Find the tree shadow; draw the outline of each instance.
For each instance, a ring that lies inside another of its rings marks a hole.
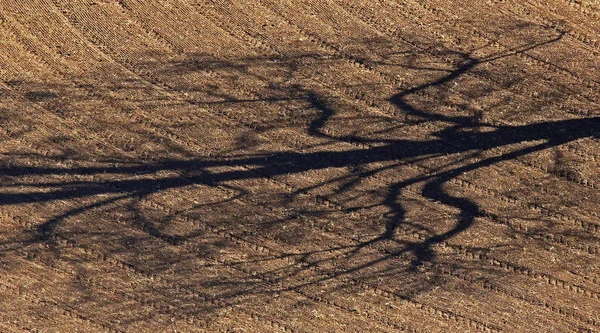
[[[271,65],[281,72],[282,81],[269,87],[277,94],[253,99],[239,99],[212,86],[189,88],[213,96],[207,101],[188,99],[182,102],[193,106],[277,103],[302,102],[310,112],[285,119],[275,126],[252,127],[251,134],[270,133],[276,129],[294,128],[297,134],[320,139],[299,149],[255,152],[262,144],[243,135],[232,150],[213,156],[200,156],[189,151],[186,159],[159,156],[153,161],[104,159],[87,166],[59,166],[7,164],[0,167],[0,175],[6,178],[0,198],[1,206],[78,202],[36,225],[28,244],[55,244],[58,239],[80,238],[90,226],[83,222],[86,215],[113,209],[139,233],[126,239],[110,235],[129,246],[106,249],[111,254],[130,251],[157,257],[165,253],[135,245],[155,238],[172,246],[190,246],[197,257],[219,257],[225,246],[207,235],[225,236],[259,246],[262,239],[290,250],[269,250],[267,255],[246,260],[228,259],[222,265],[234,267],[256,267],[267,261],[291,260],[290,264],[264,269],[260,275],[268,281],[284,282],[280,291],[297,290],[329,280],[347,277],[352,280],[398,279],[405,295],[416,295],[445,282],[442,273],[424,279],[430,265],[449,270],[472,269],[493,270],[489,267],[476,268],[458,259],[451,261],[439,255],[437,248],[474,227],[478,218],[489,218],[490,213],[467,195],[458,195],[446,189],[447,185],[466,174],[585,138],[598,138],[600,134],[600,116],[530,123],[522,125],[494,124],[485,122],[483,110],[458,116],[432,112],[414,104],[410,99],[432,88],[442,89],[484,64],[560,40],[561,36],[551,40],[481,59],[459,52],[452,52],[459,65],[437,79],[388,96],[388,100],[406,119],[400,125],[393,116],[366,116],[360,120],[372,122],[377,131],[361,136],[360,128],[338,129],[342,134],[335,134],[336,122],[354,121],[343,117],[328,95],[291,83],[303,60],[327,62],[312,54],[296,59],[265,58],[212,61],[198,55],[187,61],[158,66],[172,76],[208,70],[224,70],[269,81],[248,68]],[[410,197],[403,194],[416,188],[420,197],[455,211],[451,225],[442,228],[408,218]],[[202,288],[221,290],[219,297],[233,300],[242,293],[255,294],[274,292],[257,281],[242,280],[226,281],[216,278],[204,281]],[[323,234],[340,235],[343,240],[330,247],[319,249],[304,243],[307,230],[297,227],[303,225]],[[174,198],[173,207],[152,207],[154,197],[193,192],[194,187],[213,195],[196,202],[182,194]],[[441,123],[423,139],[392,137],[399,129],[427,123]],[[44,103],[59,96],[60,87],[35,88],[24,96],[33,103]],[[291,177],[342,169],[317,181],[312,180],[301,186],[285,183]],[[56,162],[54,157],[14,155],[17,160],[29,159]],[[89,231],[89,239],[108,238],[109,234]],[[171,272],[171,267],[164,265],[147,274]],[[403,175],[405,164],[419,171],[412,175]],[[272,214],[267,216],[264,209],[253,210],[252,205],[270,207]],[[353,226],[368,231],[354,238]],[[503,148],[503,153],[486,156],[485,152]],[[180,149],[165,142],[165,151]],[[352,222],[337,226],[337,219],[347,219]],[[179,224],[203,225],[186,229]],[[363,185],[371,179],[378,179],[373,185]],[[305,277],[310,269],[320,273]],[[170,263],[167,256],[156,262]],[[265,188],[275,182],[277,189]],[[382,212],[376,219],[371,212]],[[472,250],[486,250],[464,245]],[[184,261],[180,257],[173,267]],[[417,237],[405,237],[413,232]]]

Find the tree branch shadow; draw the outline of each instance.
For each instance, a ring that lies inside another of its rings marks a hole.
[[[278,86],[280,96],[241,100],[225,94],[214,94],[215,101],[187,101],[194,105],[303,101],[316,115],[301,128],[303,134],[327,141],[304,151],[291,149],[264,153],[246,153],[253,146],[236,147],[220,157],[197,156],[184,159],[162,158],[155,162],[142,162],[113,160],[101,166],[58,167],[10,165],[0,167],[0,174],[13,180],[11,184],[2,185],[1,206],[12,206],[92,199],[91,203],[76,205],[36,226],[34,243],[50,243],[67,220],[106,206],[118,204],[131,214],[135,228],[148,236],[162,240],[175,247],[200,241],[207,232],[199,228],[176,235],[164,231],[162,226],[178,219],[195,219],[204,224],[202,215],[209,210],[226,212],[218,221],[209,223],[206,229],[240,239],[257,235],[258,243],[264,238],[274,242],[269,236],[273,231],[302,216],[329,222],[327,215],[340,213],[350,216],[355,212],[380,208],[387,212],[380,221],[361,221],[368,225],[379,225],[379,233],[365,240],[352,240],[351,245],[337,245],[326,249],[301,251],[301,246],[292,247],[297,250],[240,261],[227,261],[230,266],[255,264],[292,258],[291,264],[261,272],[267,281],[286,282],[281,290],[299,290],[307,286],[347,276],[369,280],[402,276],[411,281],[408,294],[415,295],[444,281],[440,274],[424,283],[419,275],[424,266],[435,264],[454,270],[461,269],[459,260],[446,264],[439,258],[435,248],[474,227],[477,218],[487,216],[477,202],[467,197],[450,194],[444,187],[466,173],[485,168],[587,137],[600,137],[600,117],[551,121],[521,125],[494,125],[483,122],[480,114],[452,116],[431,112],[411,104],[408,97],[421,94],[434,86],[440,89],[484,64],[560,40],[560,36],[550,40],[480,59],[458,52],[452,54],[460,60],[457,67],[436,80],[407,89],[389,97],[389,101],[402,113],[419,119],[410,125],[441,121],[445,126],[430,135],[427,140],[373,138],[354,133],[337,135],[326,129],[338,114],[338,110],[326,101],[330,97],[297,85]],[[328,203],[335,197],[349,196],[348,201],[360,197],[359,191],[363,183],[409,164],[415,165],[453,154],[467,157],[433,167],[399,181],[384,181],[370,204],[339,208],[299,209],[305,196],[318,198],[323,190]],[[224,199],[204,204],[193,204],[180,211],[167,209],[161,221],[152,220],[135,204],[152,196],[194,186],[217,188],[232,195]],[[419,194],[424,198],[457,210],[456,218],[452,227],[442,232],[423,224],[412,222],[406,217],[409,212],[403,203],[403,192],[415,185],[423,186]],[[232,62],[196,60],[163,66],[174,75],[203,70],[231,70],[250,75],[248,69],[257,62],[277,63],[289,79],[298,68],[298,59],[267,59],[257,58]],[[284,191],[273,190],[260,200],[256,200],[256,193],[245,189],[243,184],[258,180],[282,184],[285,177],[329,169],[344,169],[343,173],[318,182]],[[240,200],[248,205],[267,206],[275,202],[291,207],[293,214],[281,216],[276,212],[254,224],[238,225],[238,216],[226,216],[229,207]],[[105,181],[81,180],[31,182],[26,179],[42,179],[53,176],[93,176],[99,174],[116,176]],[[474,155],[493,149],[526,143],[530,144],[501,155],[483,158],[476,162],[466,161]],[[36,104],[59,96],[37,87],[26,97]],[[398,236],[401,229],[414,230],[426,236],[422,239],[412,240]],[[316,269],[320,273],[299,284],[295,279],[310,269]],[[273,288],[244,288],[246,293],[269,293]],[[238,296],[233,287],[220,295],[232,299]],[[378,133],[393,132],[401,125],[394,124]],[[388,262],[395,264],[407,262],[403,267],[379,266]],[[339,143],[348,144],[345,150],[330,148]],[[14,191],[22,185],[35,188],[30,191]],[[216,285],[230,283],[216,279],[205,283]],[[361,258],[368,248],[373,258]],[[336,261],[348,261],[347,266],[336,266]],[[486,126],[485,132],[468,131]],[[294,124],[282,123],[281,127],[294,128]],[[207,248],[219,246],[213,243],[200,245]],[[176,175],[160,176],[165,171]],[[319,232],[331,232],[325,226]],[[165,144],[165,150],[176,149]],[[265,126],[264,132],[273,129]]]

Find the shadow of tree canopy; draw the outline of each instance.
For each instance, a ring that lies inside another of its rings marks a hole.
[[[243,100],[230,95],[218,85],[205,84],[194,87],[171,87],[172,92],[211,96],[205,100],[192,97],[176,101],[188,106],[227,111],[227,106],[236,105],[249,110],[273,104],[285,114],[272,122],[252,122],[246,136],[239,136],[235,149],[203,155],[170,144],[169,138],[152,137],[141,128],[140,133],[172,150],[186,154],[189,159],[158,155],[149,160],[106,158],[78,164],[78,151],[62,157],[13,154],[14,161],[0,166],[0,174],[4,179],[0,202],[2,206],[38,204],[56,205],[55,214],[36,224],[23,248],[41,244],[55,246],[57,233],[63,238],[118,239],[122,251],[142,252],[147,256],[166,256],[151,274],[169,271],[166,251],[137,247],[141,236],[155,238],[174,246],[190,244],[198,257],[216,255],[224,246],[208,235],[214,228],[248,242],[275,244],[290,251],[273,250],[277,255],[228,262],[232,266],[291,258],[294,264],[270,271],[267,264],[262,275],[284,283],[281,290],[300,289],[305,286],[346,276],[353,280],[376,281],[382,279],[396,280],[403,295],[414,295],[444,283],[439,268],[453,270],[470,269],[493,270],[439,255],[436,247],[474,228],[478,218],[489,218],[492,213],[481,208],[476,200],[447,189],[448,184],[466,174],[586,138],[598,138],[600,134],[600,117],[581,117],[516,125],[486,120],[486,111],[461,108],[463,115],[445,114],[422,107],[451,89],[453,83],[487,63],[560,40],[560,36],[546,41],[484,58],[449,50],[444,54],[456,60],[452,68],[440,69],[412,64],[398,65],[398,69],[438,71],[435,79],[399,91],[369,105],[392,105],[392,114],[365,113],[363,117],[345,117],[334,95],[311,89],[294,76],[304,66],[325,67],[336,60],[314,55],[302,55],[297,58],[257,58],[229,61],[194,55],[183,61],[145,65],[161,75],[173,77],[207,71],[260,80],[271,94]],[[64,89],[59,86],[27,86],[28,82],[12,82],[24,92],[27,100],[51,109]],[[443,206],[452,213],[451,221],[435,226],[437,212],[430,212],[433,221],[423,221],[407,216],[419,200]],[[111,230],[95,230],[89,216],[99,219],[121,216],[140,232],[132,236],[110,235]],[[220,299],[234,298],[243,292],[228,284],[242,284],[244,293],[267,292],[256,282],[215,280],[201,282],[208,288],[221,285]],[[299,148],[289,147],[273,150],[264,140],[278,144],[277,138],[268,137],[280,129],[294,129],[284,133],[312,138]],[[298,227],[303,225],[314,232],[343,237],[335,246],[316,249],[308,243],[314,235]],[[153,197],[174,205],[159,213],[148,206]],[[206,227],[182,227],[180,218]],[[294,101],[306,108],[286,110],[286,104]],[[27,165],[20,162],[29,159],[49,162]],[[253,66],[269,67],[273,70],[253,71]],[[414,103],[423,94],[429,96],[424,103]],[[313,276],[305,276],[311,268],[319,271]],[[498,88],[492,86],[480,93],[487,94]],[[410,136],[417,127],[428,129]],[[359,59],[361,64],[371,67],[369,60]],[[291,185],[299,182],[306,177],[306,185]],[[73,165],[60,165],[66,160],[74,161]],[[193,120],[183,126],[200,125]],[[543,100],[549,106],[557,100]],[[405,237],[414,233],[419,237]]]

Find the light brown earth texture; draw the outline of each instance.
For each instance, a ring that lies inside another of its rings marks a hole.
[[[486,1],[400,0],[213,0],[0,0],[0,332],[600,332],[600,0],[490,0]]]

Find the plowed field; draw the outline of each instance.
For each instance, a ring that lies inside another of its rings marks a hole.
[[[335,0],[253,1],[205,0],[0,0],[0,332],[600,332],[600,2],[596,0],[505,0],[501,1]]]

